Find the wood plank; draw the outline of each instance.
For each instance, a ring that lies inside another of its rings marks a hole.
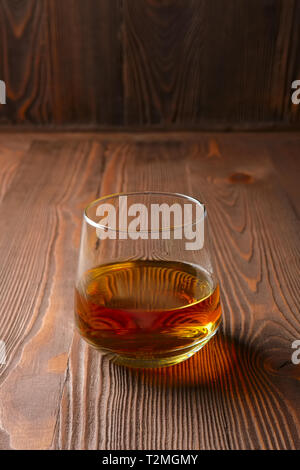
[[[299,37],[298,32],[300,17],[299,3],[292,0],[281,2],[256,0],[241,2],[222,0],[155,2],[151,0],[124,0],[125,62],[125,123],[133,125],[145,125],[160,124],[168,128],[175,124],[186,126],[198,125],[203,128],[230,127],[235,123],[251,128],[252,123],[275,123],[286,119],[291,123],[299,119],[299,108],[291,103],[291,83],[299,74]]]
[[[194,160],[190,167],[192,185],[195,189],[209,180],[210,186],[205,193],[210,211],[218,272],[223,288],[223,304],[225,313],[224,336],[237,339],[243,351],[235,350],[239,363],[236,376],[227,377],[232,393],[236,398],[225,403],[227,425],[230,430],[234,425],[237,433],[229,433],[231,447],[286,448],[299,447],[297,428],[299,421],[299,408],[296,403],[299,395],[299,367],[291,363],[291,343],[299,337],[299,250],[299,224],[272,165],[271,154],[275,147],[260,146],[250,136],[246,139],[230,138],[214,139],[213,146],[220,150],[203,164],[199,159],[197,146]],[[240,160],[237,155],[244,155]]]
[[[14,141],[10,139],[2,139],[0,136],[0,204],[10,186],[24,153],[26,152],[31,142],[24,142]]]
[[[38,126],[53,129],[157,129],[200,129],[204,130],[251,129],[299,129],[300,107],[291,103],[291,83],[299,77],[300,71],[299,55],[300,51],[300,3],[296,0],[255,0],[240,2],[233,0],[166,0],[159,2],[151,0],[42,0],[0,0],[0,32],[2,51],[0,58],[0,79],[7,83],[7,105],[0,105],[0,126],[17,126],[34,129]]]
[[[8,345],[8,363],[0,369],[0,401],[1,405],[0,444],[1,448],[108,449],[299,449],[299,367],[291,363],[291,342],[300,337],[299,310],[299,224],[291,203],[296,201],[296,190],[287,191],[287,185],[295,187],[295,165],[280,174],[283,163],[276,164],[285,155],[293,155],[293,164],[299,166],[296,158],[299,136],[292,134],[235,134],[191,134],[179,137],[162,135],[65,137],[58,135],[36,137],[18,167],[0,205],[0,218],[4,221],[0,249],[2,264],[1,271],[0,338],[4,337]],[[186,192],[203,200],[207,204],[217,272],[221,284],[224,318],[221,332],[202,350],[187,362],[165,369],[133,371],[116,365],[84,343],[73,330],[73,283],[78,247],[82,207],[99,194],[142,189]]]
[[[49,106],[51,106],[51,64],[49,58],[49,53],[44,50],[47,43],[47,5],[46,1],[38,2],[27,0],[23,2],[0,0],[0,30],[2,49],[2,53],[0,57],[0,78],[5,81],[6,86],[7,104],[0,106],[0,124],[15,124],[28,122],[32,124],[50,123],[49,117]]]
[[[117,0],[112,1],[100,0],[87,0],[83,2],[76,0],[51,0],[48,4],[49,50],[52,61],[52,85],[54,90],[52,111],[54,124],[72,124],[92,126],[96,124],[104,126],[114,126],[123,124],[122,87],[122,68],[120,32],[121,24],[121,2]]]
[[[76,268],[76,256],[78,250],[82,205],[95,197],[95,190],[98,186],[103,160],[101,144],[85,141],[75,143],[45,142],[34,141],[22,161],[0,206],[0,218],[2,222],[0,251],[2,260],[0,272],[1,288],[0,339],[6,343],[7,363],[0,366],[2,416],[1,426],[10,438],[10,447],[15,448],[47,448],[51,443],[61,391],[64,383],[68,360],[68,353],[72,338],[73,320],[73,275]]]
[[[35,0],[0,0],[0,34],[3,53],[0,57],[0,78],[5,81],[7,90],[7,104],[0,107],[0,125],[14,124],[67,125],[67,124],[91,126],[96,123],[103,125],[117,125],[122,123],[122,75],[121,46],[119,34],[121,24],[120,15],[120,1],[111,2],[106,0],[87,0],[83,2],[76,0],[45,0],[36,2]]]
[[[299,134],[286,136],[288,137],[284,139],[274,139],[270,145],[271,156],[274,167],[281,185],[285,192],[296,215],[299,216],[300,187],[298,183],[300,180],[300,167],[299,163],[300,145],[300,138]]]
[[[10,139],[4,139],[0,137],[0,205],[10,187],[16,173],[20,164],[22,157],[29,147],[29,143],[23,143],[18,142],[18,139],[14,140]],[[0,449],[9,449],[9,438],[8,434],[4,431],[0,429]],[[1,220],[2,224],[3,222],[2,218]],[[1,364],[0,369],[1,371]]]

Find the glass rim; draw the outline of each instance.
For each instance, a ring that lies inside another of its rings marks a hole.
[[[203,216],[199,219],[191,223],[183,224],[175,226],[170,226],[156,230],[149,229],[145,230],[141,230],[138,232],[144,233],[148,233],[155,232],[153,233],[168,231],[178,229],[182,229],[185,227],[191,227],[199,223],[206,218],[207,212],[205,204],[193,197],[180,193],[173,192],[153,191],[134,191],[132,192],[121,192],[113,193],[108,195],[102,196],[90,202],[85,208],[83,213],[86,223],[96,228],[108,231],[112,231],[118,233],[128,233],[128,230],[122,230],[114,228],[95,222],[92,218],[88,216],[88,211],[91,207],[95,206],[98,202],[103,201],[110,199],[116,199],[117,197],[124,196],[150,195],[157,196],[171,196],[187,200],[194,203],[197,206],[203,206]]]

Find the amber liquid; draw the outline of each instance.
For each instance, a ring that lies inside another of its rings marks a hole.
[[[205,344],[215,332],[219,324],[221,315],[219,296],[219,289],[207,272],[194,265],[179,262],[161,261],[145,261],[139,260],[98,266],[86,272],[77,285],[75,302],[76,322],[81,335],[96,348],[113,353],[116,360],[127,365],[148,366],[170,365],[185,359]]]

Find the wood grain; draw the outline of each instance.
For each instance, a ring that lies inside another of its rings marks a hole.
[[[2,138],[0,135],[0,204],[3,199],[10,186],[22,158],[24,154],[28,149],[31,143],[18,139],[15,140]]]
[[[299,120],[299,107],[292,105],[290,89],[292,77],[299,75],[299,42],[297,33],[300,19],[299,2],[291,1],[280,2],[260,0],[237,2],[225,0],[192,0],[188,2],[181,0],[159,2],[150,0],[125,0],[124,4],[125,118],[128,125],[155,124],[170,127],[174,125],[219,128],[230,128],[236,124],[247,127],[264,123],[271,125],[279,124],[285,115],[291,123]]]
[[[51,66],[47,49],[47,29],[46,25],[47,17],[47,5],[45,1],[37,2],[33,0],[27,0],[23,3],[17,0],[7,1],[0,1],[0,31],[1,41],[0,72],[1,78],[6,84],[7,104],[0,107],[0,123],[5,124],[16,124],[29,122],[33,124],[43,124],[49,122],[49,108],[51,88]]]
[[[0,105],[0,127],[17,125],[23,128],[33,127],[87,129],[97,128],[158,129],[248,129],[299,128],[300,107],[291,103],[291,82],[300,78],[300,37],[298,33],[300,22],[300,3],[296,0],[128,0],[0,0],[0,79],[5,81],[7,86],[7,105]]]
[[[5,81],[7,89],[7,105],[0,106],[0,124],[44,125],[55,126],[65,125],[90,126],[97,124],[108,126],[122,124],[121,45],[118,33],[120,26],[120,14],[119,1],[88,0],[83,3],[77,0],[23,0],[0,0],[0,34],[3,52],[0,57],[0,77]]]
[[[0,336],[6,345],[7,365],[0,365],[0,376],[5,385],[1,391],[2,413],[1,419],[6,431],[14,436],[9,443],[13,447],[33,447],[44,448],[50,445],[55,424],[55,409],[60,399],[72,336],[72,316],[70,308],[72,304],[73,274],[76,267],[76,253],[78,248],[82,201],[88,202],[93,196],[95,184],[94,173],[102,164],[101,145],[87,141],[76,144],[60,142],[42,142],[34,141],[25,155],[5,196],[0,207],[0,217],[3,224],[1,232],[1,293]],[[26,406],[28,398],[33,406]],[[12,414],[6,413],[10,407]],[[18,372],[21,367],[21,378]]]
[[[0,205],[1,232],[0,309],[0,337],[7,342],[8,364],[0,366],[0,448],[73,449],[299,449],[299,367],[291,362],[291,343],[300,337],[299,306],[299,223],[294,207],[298,200],[296,172],[300,138],[297,134],[251,135],[208,134],[177,136],[134,135],[122,136],[102,135],[70,136],[56,135],[28,136],[22,152],[20,136],[9,134],[0,138],[0,175],[10,174]],[[166,369],[133,371],[116,365],[84,343],[73,330],[73,285],[79,238],[82,209],[87,202],[100,194],[139,189],[181,191],[202,199],[207,206],[217,273],[221,284],[224,318],[221,332],[202,350],[186,362]],[[16,150],[18,163],[6,164],[1,152],[7,152],[8,161],[12,157],[12,149]]]

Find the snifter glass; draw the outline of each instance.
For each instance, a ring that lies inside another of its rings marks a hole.
[[[188,358],[205,345],[218,329],[221,319],[219,287],[212,267],[206,209],[202,203],[191,197],[179,194],[156,192],[114,193],[91,202],[84,211],[75,294],[75,320],[79,333],[89,344],[106,353],[117,363],[134,367],[157,367],[173,365]]]

